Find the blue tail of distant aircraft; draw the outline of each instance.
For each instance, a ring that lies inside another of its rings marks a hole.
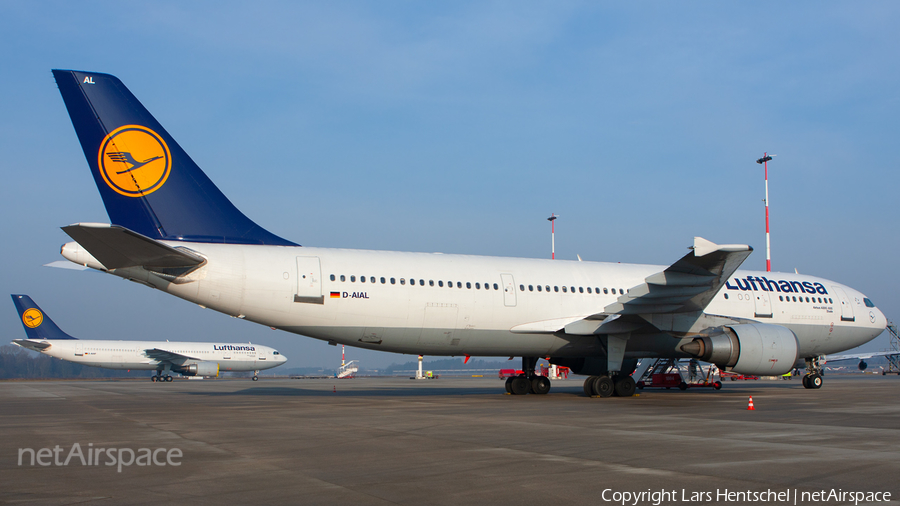
[[[249,219],[233,205],[124,85],[116,77],[107,74],[65,70],[52,70],[112,224],[119,225],[154,239],[243,244],[296,245],[267,231]]]
[[[29,296],[13,294],[11,296],[17,309],[28,339],[48,340],[69,339],[76,339],[61,330],[37,305]]]

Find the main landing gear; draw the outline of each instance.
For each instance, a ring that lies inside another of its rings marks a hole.
[[[619,396],[620,397],[630,397],[634,395],[636,390],[636,384],[634,379],[629,375],[617,375],[612,377],[605,375],[600,376],[591,376],[586,379],[584,383],[584,391],[587,396],[592,397],[596,396],[601,397]]]
[[[823,381],[822,375],[823,371],[823,368],[819,362],[819,358],[817,357],[805,359],[806,365],[806,372],[802,379],[803,386],[808,389],[816,389],[821,388]]]
[[[254,374],[252,378],[252,381],[258,381],[258,375],[259,371],[257,370],[253,372],[255,373]]]
[[[551,383],[547,377],[535,374],[534,370],[538,359],[537,357],[523,357],[522,360],[524,374],[519,376],[507,378],[505,386],[508,393],[515,395],[524,395],[530,393],[545,395],[550,391]]]
[[[171,382],[173,381],[173,377],[171,375],[167,374],[163,375],[159,372],[157,372],[157,374],[153,376],[151,376],[151,381],[154,382]]]

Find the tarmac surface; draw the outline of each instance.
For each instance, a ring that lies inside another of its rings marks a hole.
[[[727,381],[723,389],[643,390],[634,398],[586,398],[582,393],[582,377],[554,382],[550,395],[507,396],[500,380],[491,378],[445,378],[415,382],[404,378],[363,378],[348,380],[180,380],[163,384],[130,380],[80,381],[0,381],[0,504],[367,504],[439,505],[622,504],[621,492],[670,492],[668,496],[631,499],[626,504],[851,504],[855,501],[815,500],[808,493],[824,491],[890,492],[894,503],[900,494],[900,377],[829,375],[821,390],[805,390],[798,381]],[[180,466],[104,465],[83,465],[75,455],[68,465],[32,465],[27,451],[18,465],[20,449],[62,448],[62,462],[77,442],[82,448],[149,449],[181,450]],[[787,498],[720,495],[728,492],[788,492]],[[752,394],[755,411],[746,409]]]

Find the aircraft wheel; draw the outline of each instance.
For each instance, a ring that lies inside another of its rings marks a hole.
[[[512,395],[524,395],[528,393],[530,389],[530,383],[526,377],[522,376],[518,376],[512,379],[510,386]]]
[[[714,389],[716,390],[720,390],[722,387],[722,383],[719,381],[715,381],[713,384]]]
[[[258,381],[258,376],[253,376],[252,379],[252,381]]]
[[[590,376],[585,379],[583,387],[584,392],[586,396],[591,397],[595,395],[593,385],[597,378],[596,376]]]
[[[804,374],[801,381],[804,388],[808,389],[812,388],[809,384],[809,382],[810,374]]]
[[[505,386],[506,392],[512,394],[511,385],[511,383],[513,379],[513,377],[508,377],[505,382]]]
[[[615,394],[620,397],[630,397],[634,396],[636,388],[636,384],[634,380],[631,376],[625,376],[617,379],[614,384]]]
[[[546,394],[550,391],[551,386],[551,382],[547,377],[543,376],[537,376],[531,380],[531,384],[533,393],[541,395]]]
[[[812,389],[817,389],[821,388],[823,381],[822,377],[818,373],[813,373],[808,381],[808,383]]]
[[[170,375],[166,375],[165,377],[165,381],[167,382],[171,382],[173,381],[173,377]]]
[[[593,385],[595,394],[601,397],[608,397],[612,396],[615,391],[615,385],[612,379],[607,375],[597,377]]]
[[[644,390],[643,389],[645,385],[643,381],[641,381],[636,383],[636,388],[642,390]]]

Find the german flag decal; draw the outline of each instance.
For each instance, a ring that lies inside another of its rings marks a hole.
[[[339,292],[330,292],[330,298],[341,298],[341,293]]]

